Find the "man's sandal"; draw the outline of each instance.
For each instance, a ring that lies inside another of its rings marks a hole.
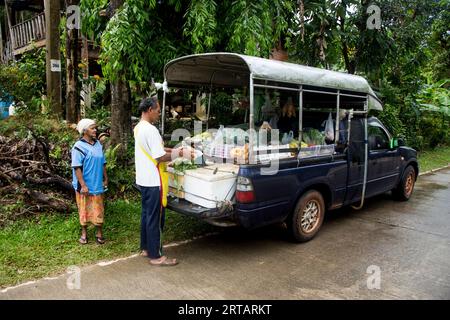
[[[106,241],[107,240],[103,237],[97,237],[96,235],[96,243],[101,245],[105,243]]]
[[[162,258],[157,259],[153,259],[149,260],[149,264],[153,266],[174,266],[178,264],[178,261],[175,259],[170,259],[165,256],[160,257]]]
[[[83,237],[81,236],[79,240],[79,243],[83,245],[87,244],[88,243],[88,239],[87,237]]]

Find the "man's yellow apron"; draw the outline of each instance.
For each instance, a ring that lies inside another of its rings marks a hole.
[[[147,157],[156,167],[158,171],[159,175],[160,183],[160,194],[161,206],[166,208],[167,204],[167,198],[169,187],[169,175],[167,171],[167,166],[165,162],[161,162],[159,163],[152,157],[145,150],[142,146],[139,141],[137,141],[141,150]],[[134,131],[135,135],[135,139],[137,139],[136,136],[137,136],[137,132],[136,127]]]

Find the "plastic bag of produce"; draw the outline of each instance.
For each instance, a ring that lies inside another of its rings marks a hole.
[[[293,131],[290,131],[288,135],[288,133],[284,133],[281,143],[284,144],[288,144],[294,139],[293,135]]]
[[[327,120],[325,126],[325,139],[330,142],[334,141],[334,134],[333,121],[331,112],[330,112]]]

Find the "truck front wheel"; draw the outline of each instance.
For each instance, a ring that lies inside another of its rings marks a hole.
[[[301,196],[292,215],[289,217],[287,222],[288,228],[294,240],[298,242],[305,242],[311,240],[317,233],[321,227],[323,222],[325,210],[325,206],[323,197],[319,191],[311,190]]]
[[[401,179],[399,183],[396,188],[392,190],[392,192],[394,199],[402,201],[407,201],[411,197],[416,179],[416,174],[414,169],[410,164],[405,170]]]

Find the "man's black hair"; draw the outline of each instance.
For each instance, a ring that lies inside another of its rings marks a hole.
[[[153,109],[157,108],[158,102],[157,97],[153,96],[154,97],[149,97],[142,99],[141,103],[139,105],[138,109],[139,113],[147,112],[149,109]]]

